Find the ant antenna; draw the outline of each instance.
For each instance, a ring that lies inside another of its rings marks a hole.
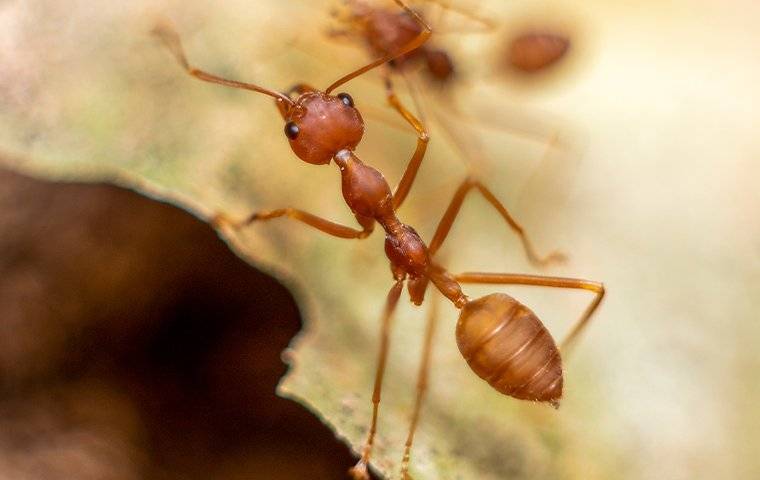
[[[187,60],[180,38],[175,29],[168,20],[163,20],[152,29],[151,33],[157,36],[166,46],[181,66],[191,75],[206,82],[215,83],[235,88],[239,88],[264,94],[275,98],[278,102],[284,102],[291,106],[295,105],[287,95],[252,84],[222,78],[191,66]]]

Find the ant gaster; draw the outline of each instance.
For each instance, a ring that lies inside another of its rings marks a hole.
[[[402,0],[393,0],[422,27],[419,33],[396,51],[340,78],[323,91],[301,84],[290,90],[294,97],[252,84],[222,78],[191,66],[188,62],[176,31],[167,24],[158,25],[154,30],[187,73],[203,81],[254,91],[273,97],[285,123],[285,133],[295,154],[305,162],[319,165],[334,162],[341,171],[343,196],[362,229],[357,229],[336,223],[298,209],[288,208],[254,213],[242,222],[233,222],[221,213],[214,219],[218,225],[239,228],[253,222],[285,217],[303,222],[325,233],[342,238],[364,238],[372,233],[376,221],[386,232],[385,249],[395,281],[388,294],[381,322],[381,339],[372,398],[372,419],[360,460],[350,471],[355,479],[369,479],[368,467],[375,436],[381,389],[389,345],[391,318],[406,281],[412,302],[420,305],[429,281],[461,311],[455,332],[459,349],[472,369],[498,391],[516,398],[549,403],[557,407],[562,394],[563,380],[559,350],[547,330],[533,312],[508,295],[499,293],[472,300],[462,292],[461,283],[520,284],[591,290],[597,295],[570,331],[562,346],[576,338],[602,299],[605,290],[600,283],[575,279],[516,274],[476,273],[452,274],[433,260],[453,224],[465,195],[472,187],[478,189],[524,240],[524,234],[495,196],[476,180],[457,190],[428,247],[415,230],[398,219],[396,213],[409,192],[426,151],[428,136],[422,124],[389,91],[388,102],[418,133],[417,147],[396,189],[392,191],[382,173],[358,159],[354,152],[364,133],[363,120],[348,94],[331,95],[334,90],[350,80],[411,51],[424,44],[432,32],[419,15],[407,7]],[[402,477],[407,478],[413,439],[426,389],[435,316],[428,315],[414,405],[401,466]]]

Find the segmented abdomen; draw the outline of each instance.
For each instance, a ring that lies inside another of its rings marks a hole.
[[[457,324],[456,335],[460,351],[474,372],[498,391],[516,398],[550,403],[557,406],[562,395],[563,379],[560,353],[550,334],[532,311],[508,295],[495,293],[470,302],[463,307]]]

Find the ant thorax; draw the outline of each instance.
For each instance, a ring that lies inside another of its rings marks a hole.
[[[347,204],[354,214],[375,219],[384,227],[396,218],[392,203],[392,192],[384,176],[376,169],[364,163],[359,159],[348,149],[343,149],[337,153],[334,159],[341,172],[342,180],[342,193]]]
[[[363,119],[348,94],[329,95],[319,91],[310,91],[300,95],[288,110],[286,117],[285,133],[295,154],[303,161],[314,164],[328,164],[337,153],[344,149],[353,150],[362,139],[364,131]]]

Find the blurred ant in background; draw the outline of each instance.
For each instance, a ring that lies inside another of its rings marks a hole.
[[[403,78],[417,111],[417,117],[424,121],[426,112],[430,112],[444,135],[454,147],[468,168],[467,178],[461,183],[455,195],[459,209],[470,190],[481,190],[486,198],[518,232],[522,232],[522,227],[508,218],[492,200],[492,196],[478,180],[478,158],[484,157],[483,150],[478,144],[477,137],[462,124],[479,123],[483,120],[466,116],[454,102],[458,68],[453,56],[445,49],[428,42],[381,66],[387,99],[398,99],[393,77]],[[341,22],[342,28],[329,30],[328,36],[363,46],[371,58],[383,57],[397,51],[422,32],[422,27],[408,11],[388,8],[366,0],[342,0],[347,10],[334,10],[331,14]],[[515,64],[538,69],[542,59],[546,68],[560,57],[552,46],[559,37],[528,34],[517,37],[510,48]],[[497,24],[469,10],[443,0],[428,0],[424,3],[438,4],[439,9],[437,19],[439,24],[444,23],[444,13],[451,12],[470,20],[470,25],[446,30],[447,33],[489,33],[497,30]],[[528,136],[547,144],[546,157],[556,148],[570,148],[561,144],[556,133],[547,138],[533,131],[507,127],[510,134],[521,136]],[[553,262],[565,261],[564,254],[557,252],[544,260],[537,257],[531,243],[520,233],[528,259],[533,265],[541,267]],[[436,109],[431,95],[424,93],[430,90],[447,95],[445,108]],[[498,119],[488,116],[487,126],[499,128]],[[416,9],[414,13],[425,20],[424,11]],[[437,29],[432,38],[440,36]],[[425,77],[417,75],[421,69]]]

